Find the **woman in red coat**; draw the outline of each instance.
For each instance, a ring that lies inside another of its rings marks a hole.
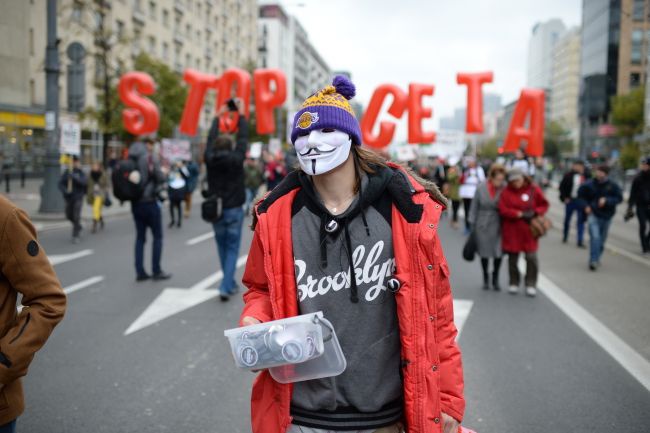
[[[514,294],[518,293],[520,281],[520,275],[517,264],[520,253],[525,253],[526,266],[525,285],[527,295],[532,297],[536,295],[536,287],[539,264],[537,255],[538,245],[538,240],[531,235],[530,220],[538,215],[543,215],[547,212],[549,204],[540,188],[536,185],[519,169],[513,169],[508,172],[508,185],[502,193],[499,203],[499,209],[502,219],[502,250],[508,255],[509,263],[509,293]]]

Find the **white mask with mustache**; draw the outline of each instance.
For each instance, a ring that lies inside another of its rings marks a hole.
[[[344,163],[348,158],[352,144],[351,139],[347,133],[333,129],[322,129],[320,130],[312,130],[308,135],[302,136],[297,138],[294,145],[300,165],[303,171],[310,175],[320,175],[328,172]]]

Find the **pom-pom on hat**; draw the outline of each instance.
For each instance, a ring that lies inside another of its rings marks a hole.
[[[299,136],[308,134],[313,130],[331,128],[348,133],[352,140],[352,144],[361,145],[361,131],[353,110],[348,100],[354,97],[356,92],[354,84],[346,76],[339,75],[334,78],[332,84],[318,91],[306,99],[301,109],[295,114],[291,138],[293,144]]]

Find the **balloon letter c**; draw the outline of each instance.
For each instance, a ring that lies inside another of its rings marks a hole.
[[[408,96],[400,89],[396,86],[391,84],[383,84],[376,88],[371,99],[365,114],[361,120],[360,125],[363,141],[366,145],[377,148],[382,148],[386,146],[391,142],[396,127],[395,123],[387,121],[380,122],[379,127],[379,133],[373,136],[372,131],[378,117],[382,104],[386,97],[390,94],[394,98],[387,112],[397,118],[401,117],[406,109]]]

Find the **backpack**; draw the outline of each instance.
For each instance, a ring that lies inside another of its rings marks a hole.
[[[129,179],[132,173],[138,171],[137,161],[130,157],[127,159],[118,161],[112,173],[113,196],[122,202],[127,201],[137,201],[142,195],[144,191],[144,186],[141,181],[137,184],[130,181]]]

